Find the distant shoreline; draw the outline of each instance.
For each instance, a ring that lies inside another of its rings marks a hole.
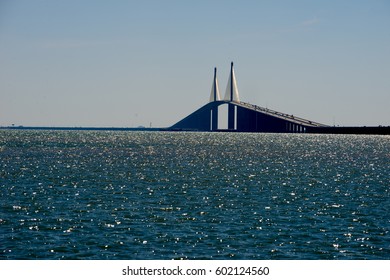
[[[0,127],[1,130],[51,130],[82,131],[159,131],[166,130],[163,128],[155,128],[137,127],[133,128],[129,127],[55,127],[35,126],[9,126],[5,127]]]

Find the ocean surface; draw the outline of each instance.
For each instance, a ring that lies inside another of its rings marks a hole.
[[[57,131],[0,130],[0,259],[315,259],[390,259],[390,136],[211,133],[158,132]]]

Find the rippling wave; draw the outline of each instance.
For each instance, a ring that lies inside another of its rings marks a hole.
[[[390,138],[385,136],[207,133],[49,131],[4,131],[0,132],[0,259],[390,259],[390,196]]]

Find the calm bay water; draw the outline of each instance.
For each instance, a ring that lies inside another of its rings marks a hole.
[[[49,131],[0,131],[0,259],[275,259],[390,259],[390,138],[386,136],[202,133]]]

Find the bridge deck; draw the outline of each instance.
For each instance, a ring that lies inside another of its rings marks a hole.
[[[231,101],[227,103],[229,103],[249,109],[279,118],[298,124],[307,126],[316,127],[330,127],[327,125],[312,121],[306,119],[283,113],[273,110],[255,105],[248,103],[240,101],[240,102],[235,101]]]

